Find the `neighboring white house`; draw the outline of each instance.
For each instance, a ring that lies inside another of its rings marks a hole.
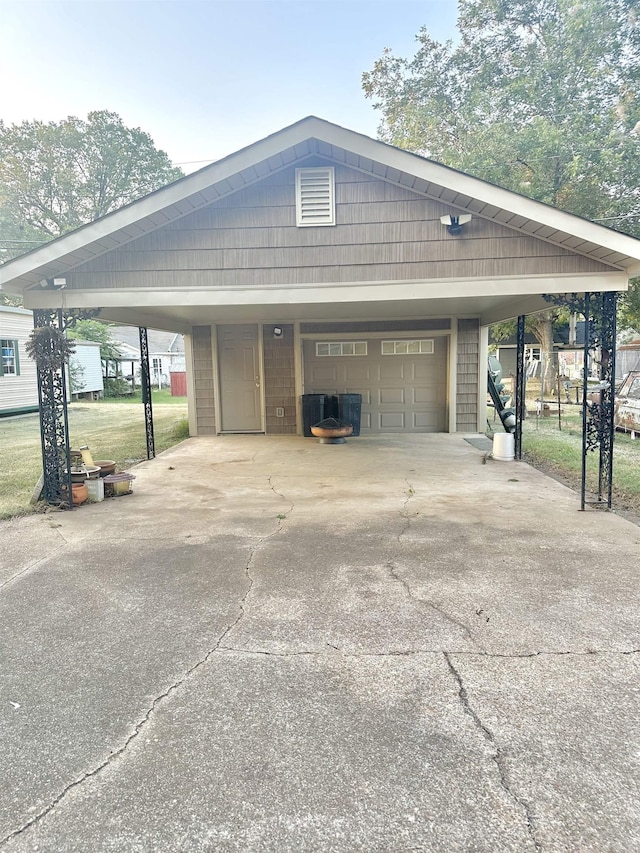
[[[76,399],[81,396],[88,397],[95,399],[103,396],[104,386],[102,364],[100,353],[100,343],[79,340],[75,342],[75,351],[70,359],[70,377],[71,397]]]
[[[31,311],[16,307],[0,306],[0,346],[1,350],[0,367],[0,416],[38,411],[37,371],[35,363],[26,354],[25,345],[33,328],[33,315]]]
[[[171,371],[186,371],[184,341],[183,335],[148,328],[147,336],[149,352],[149,364],[152,384],[169,385]],[[140,362],[139,332],[137,327],[129,326],[112,326],[109,330],[121,353],[123,362]]]

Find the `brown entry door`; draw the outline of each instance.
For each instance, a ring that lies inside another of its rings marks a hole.
[[[262,432],[261,399],[261,382],[257,325],[252,324],[218,326],[218,353],[220,382],[221,432]]]

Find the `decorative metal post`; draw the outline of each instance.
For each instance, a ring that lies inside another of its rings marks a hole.
[[[59,356],[54,343],[56,335],[61,335],[64,331],[63,311],[54,309],[48,310],[36,309],[34,313],[34,326],[36,330],[46,328],[50,334],[40,336],[42,354],[40,358],[36,357],[43,473],[43,497],[49,503],[67,503],[71,509],[73,504],[68,423],[66,375],[64,358]]]
[[[141,362],[141,377],[142,399],[144,407],[147,450],[147,459],[155,458],[155,450],[153,420],[152,407],[151,382],[148,344],[147,329],[143,327],[139,327],[140,350]]]
[[[612,505],[613,454],[615,433],[614,416],[615,381],[616,317],[617,294],[613,292],[600,293],[586,293],[584,305],[585,330],[583,392],[583,425],[581,510],[588,504],[610,509]],[[587,453],[599,451],[598,492],[595,500],[587,501]],[[589,394],[588,379],[590,357],[594,359],[598,366],[599,383]]]
[[[526,375],[524,362],[525,340],[525,315],[519,315],[517,322],[516,376],[515,403],[516,424],[515,429],[515,459],[522,459],[522,436],[523,422],[526,411],[526,403],[525,399],[526,391]]]

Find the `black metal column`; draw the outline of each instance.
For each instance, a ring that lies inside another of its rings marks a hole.
[[[151,383],[151,377],[150,373],[147,329],[143,327],[139,327],[140,352],[141,360],[141,378],[142,400],[144,407],[147,450],[147,459],[155,458],[155,447],[153,421],[152,406]]]
[[[525,341],[525,315],[520,315],[517,321],[516,377],[515,402],[515,406],[516,422],[514,440],[515,448],[515,459],[522,459],[522,435],[523,423],[526,411],[526,403],[525,399],[526,391],[526,375],[524,363]]]
[[[581,510],[588,504],[609,509],[612,505],[613,456],[615,432],[614,419],[615,375],[616,319],[617,294],[613,292],[601,293],[586,293],[584,307],[585,333],[583,392],[583,422]],[[587,454],[597,450],[599,454],[598,467],[598,485],[596,498],[590,501],[586,500],[587,488]],[[588,387],[589,363],[593,359],[598,366],[598,383],[590,393]]]
[[[70,447],[69,442],[66,376],[64,359],[56,357],[54,346],[49,338],[48,350],[40,360],[36,360],[42,457],[43,465],[43,497],[49,503],[67,503],[72,509],[73,501],[71,481]],[[34,329],[42,329],[48,327],[61,333],[64,329],[62,311],[55,309],[35,309],[34,314]]]

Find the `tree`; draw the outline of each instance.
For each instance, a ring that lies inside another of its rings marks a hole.
[[[166,154],[156,148],[150,136],[139,128],[127,128],[117,114],[105,110],[88,113],[87,121],[72,116],[57,123],[29,122],[13,125],[0,125],[0,246],[12,246],[22,232],[25,241],[46,241],[119,208],[181,176],[182,171],[172,166]],[[31,248],[31,243],[17,244]]]
[[[379,133],[384,140],[418,152],[554,206],[640,236],[640,33],[637,0],[459,0],[460,43],[434,41],[424,27],[417,36],[418,50],[412,59],[397,58],[387,49],[370,72],[363,74],[363,90],[383,116]],[[634,280],[630,296],[622,298],[621,322],[640,328],[639,280]]]
[[[89,320],[77,320],[67,331],[67,337],[72,340],[80,340],[98,342],[100,345],[100,356],[103,361],[112,361],[118,359],[121,354],[116,342],[113,338],[110,330],[109,325],[96,320]]]
[[[544,371],[541,377],[543,395],[554,394],[557,388],[556,381],[558,373],[558,366],[553,358],[553,331],[556,323],[566,323],[569,318],[569,311],[557,306],[526,317],[525,324],[525,331],[533,334],[536,338],[544,355]],[[505,321],[492,325],[491,330],[492,340],[497,343],[512,338],[516,335],[517,327],[516,321]]]

